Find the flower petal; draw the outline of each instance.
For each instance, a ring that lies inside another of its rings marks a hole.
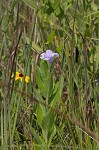
[[[51,50],[46,50],[46,55],[44,56],[48,57],[52,57],[52,53],[53,54]]]
[[[54,58],[54,56],[59,57],[59,54],[57,53],[53,53],[52,50],[48,50],[50,49],[46,50],[46,52],[41,54],[40,57],[41,59],[46,60],[50,63],[52,63]]]
[[[42,53],[40,56],[41,59],[44,59],[45,57],[45,53]]]
[[[46,50],[46,54],[50,54],[49,55],[53,53],[52,50]]]
[[[20,77],[19,79],[22,83],[23,78],[24,77]]]
[[[16,80],[20,80],[22,83],[22,79],[23,77],[19,75],[22,73],[16,72],[15,78],[15,82]]]
[[[52,57],[47,61],[51,64],[53,61],[54,57]]]
[[[25,77],[25,82],[28,83],[29,83],[30,77],[28,76]]]
[[[45,57],[44,60],[48,60],[52,57]]]
[[[58,57],[59,57],[59,54],[58,53],[54,53],[51,55]]]

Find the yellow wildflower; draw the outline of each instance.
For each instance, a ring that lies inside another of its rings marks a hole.
[[[15,78],[15,82],[16,80],[20,80],[22,83],[23,78],[23,74],[18,72],[16,72]],[[25,78],[25,82],[28,83],[29,83],[30,77],[26,75]]]
[[[18,80],[20,80],[22,83],[23,75],[24,74],[17,72],[16,72],[15,81]]]
[[[29,83],[30,77],[28,76],[25,77],[25,82],[28,83]]]

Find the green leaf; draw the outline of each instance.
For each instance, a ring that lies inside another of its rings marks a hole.
[[[95,59],[96,64],[95,67],[97,72],[99,68],[99,51],[97,50],[95,54],[94,60]],[[99,48],[99,47],[98,46],[98,48]]]
[[[53,77],[52,72],[51,72],[49,67],[48,66],[47,62],[42,60],[41,64],[40,62],[40,67],[37,67],[37,72],[36,77],[39,88],[44,97],[47,98],[52,94],[53,88]]]
[[[53,8],[54,10],[58,7],[61,0],[56,0],[53,5]]]
[[[97,11],[99,7],[93,2],[91,4],[92,9],[95,11]],[[99,11],[98,10],[98,12],[99,12]]]
[[[31,127],[32,133],[33,136],[37,144],[38,143],[40,145],[42,145],[42,143],[40,139],[40,137],[34,129],[34,128]],[[29,128],[29,127],[28,126],[28,128]]]
[[[32,48],[39,53],[39,52],[43,52],[42,48],[38,46],[38,45],[33,42],[32,43]]]
[[[88,24],[86,24],[85,35],[83,36],[88,37],[92,36],[91,35],[91,33],[90,28]]]
[[[7,11],[7,14],[3,16],[1,24],[1,29],[4,31],[6,31],[9,23],[9,13]]]
[[[51,95],[53,88],[53,82],[52,75],[49,71],[48,74],[47,73],[45,80],[44,78],[44,83],[45,87],[44,85],[45,89],[45,94],[47,98]]]
[[[54,38],[55,33],[54,32],[53,30],[49,35],[47,41],[46,45],[47,44],[48,44],[52,42]]]
[[[27,5],[32,9],[36,9],[37,11],[37,7],[38,8],[36,3],[32,0],[23,0],[26,4]]]
[[[52,6],[50,0],[48,3],[48,7],[49,7],[46,11],[46,12],[49,16],[53,11],[54,13],[54,10]]]
[[[41,49],[43,48],[41,48],[36,44],[34,43],[36,42],[32,42],[32,49],[39,53],[44,51]],[[29,45],[30,43],[28,36],[26,39],[27,44]]]
[[[58,91],[60,99],[62,94],[64,83],[64,79],[63,75],[61,75],[59,83],[60,87],[59,85],[59,91]]]
[[[50,104],[52,107],[56,107],[56,100],[58,105],[58,103],[60,103],[61,98],[64,84],[64,78],[62,74],[60,77],[60,80],[59,81],[56,85],[55,83],[55,88],[53,93],[55,94],[52,94],[49,100],[50,100]]]
[[[41,76],[39,67],[37,67],[36,70],[36,77],[37,83],[40,89],[44,88],[43,87],[43,84]]]
[[[46,78],[46,77],[48,73],[48,68],[49,70],[47,61],[43,60],[40,62],[40,72],[41,76],[43,79]]]
[[[48,112],[44,117],[42,121],[42,128],[44,131],[44,132],[48,131],[49,132],[54,124],[55,120],[55,113],[51,110],[48,111]]]
[[[41,126],[42,121],[43,119],[43,115],[44,117],[43,111],[40,105],[38,105],[36,111],[37,116],[37,120],[40,126]]]
[[[53,11],[54,13],[55,8],[56,10],[57,8],[58,7],[61,0],[56,0],[54,3],[48,2],[48,7],[49,7],[46,12],[49,16]]]
[[[62,50],[63,45],[61,44],[60,44],[57,49],[57,51],[59,54]]]
[[[51,131],[49,131],[48,136],[48,141],[49,147],[53,138],[56,133],[56,127],[54,125]]]

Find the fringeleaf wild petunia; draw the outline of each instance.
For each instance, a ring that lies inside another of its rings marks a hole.
[[[23,78],[23,74],[18,72],[16,72],[15,78],[15,82],[16,80],[20,80],[22,83]],[[30,77],[26,75],[25,78],[25,82],[28,83],[29,83]]]
[[[40,57],[42,59],[48,61],[51,65],[52,61],[53,63],[54,57],[59,57],[59,54],[57,53],[53,53],[52,50],[46,50],[46,52],[41,54]]]

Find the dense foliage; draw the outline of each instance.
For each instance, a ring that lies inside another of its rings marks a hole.
[[[0,0],[0,75],[0,140],[1,150],[76,150],[99,150],[99,7],[99,0],[22,0]],[[50,50],[52,51],[45,51]]]

